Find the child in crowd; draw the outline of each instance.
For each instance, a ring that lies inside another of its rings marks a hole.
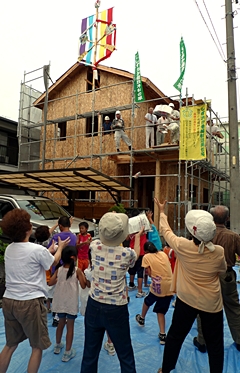
[[[59,224],[57,223],[51,228],[50,229],[47,225],[39,226],[35,231],[35,235],[36,243],[43,245],[44,247],[48,247],[50,240],[50,238],[52,234]],[[47,289],[48,297],[46,301],[46,305],[48,313],[51,313],[51,304],[55,287],[56,286],[49,286],[49,284],[48,283],[52,275],[52,267],[46,271],[46,275]],[[52,324],[53,326],[57,326],[59,321],[58,315],[54,313],[53,316],[53,320]],[[57,246],[57,242],[56,244],[53,240],[52,245],[53,246],[54,246],[56,252]]]
[[[145,297],[146,293],[147,292],[142,291],[144,270],[142,266],[142,261],[144,253],[144,245],[147,240],[147,236],[144,232],[140,237],[140,254],[133,267],[132,268],[130,267],[128,271],[130,278],[128,289],[130,291],[134,290],[137,288],[138,292],[137,290],[136,298],[140,298]],[[128,236],[130,240],[129,246],[132,250],[134,248],[135,242],[135,234],[132,234]],[[134,209],[131,213],[131,217],[134,217],[139,215],[140,213],[139,209]],[[134,283],[134,278],[137,273],[137,287]]]
[[[170,290],[172,279],[172,273],[170,263],[166,254],[162,251],[158,251],[154,244],[150,242],[146,242],[144,245],[144,250],[145,254],[142,261],[142,266],[148,269],[148,273],[152,280],[149,294],[145,297],[142,308],[142,313],[136,315],[136,319],[137,323],[141,326],[145,326],[145,317],[148,311],[149,307],[155,303],[154,307],[153,312],[157,313],[157,317],[160,330],[159,334],[160,344],[165,344],[166,337],[165,328],[165,315],[168,311],[171,299],[173,294]]]
[[[154,224],[152,217],[153,215],[153,213],[150,209],[146,211],[146,215],[148,219],[151,226],[151,232],[150,230],[147,234],[147,237],[148,241],[152,242],[158,250],[162,250],[162,244],[159,233],[155,225]]]
[[[58,220],[58,224],[60,232],[54,234],[50,241],[48,247],[52,244],[53,240],[56,244],[59,236],[62,240],[67,238],[68,236],[70,239],[69,246],[76,246],[76,244],[77,238],[75,234],[70,231],[71,226],[73,221],[73,217],[64,216],[60,216]],[[53,312],[53,319],[52,326],[57,328],[59,320],[58,315]],[[55,271],[55,267],[52,267],[51,271],[53,275]]]
[[[174,272],[174,269],[176,261],[176,257],[174,253],[174,250],[170,247],[168,243],[166,241],[164,249],[163,250],[168,257],[171,265],[172,273]],[[175,307],[176,302],[176,298],[175,298],[172,303],[172,306]]]
[[[39,226],[35,231],[35,235],[36,243],[43,245],[44,247],[48,247],[50,239],[50,238],[55,230],[58,226],[58,221],[54,226],[50,228],[46,225]]]
[[[61,341],[64,327],[67,325],[66,342],[66,348],[62,358],[62,362],[67,362],[75,356],[76,352],[72,347],[74,331],[74,324],[78,311],[79,287],[78,282],[82,288],[86,288],[86,280],[84,274],[80,269],[75,267],[75,263],[77,259],[77,249],[73,246],[68,246],[62,251],[62,255],[61,257],[63,264],[59,269],[58,265],[54,274],[49,281],[49,285],[53,285],[57,281],[56,288],[53,297],[53,302],[52,307],[53,311],[58,313],[59,321],[56,331],[56,343],[54,349],[54,354],[59,354],[64,345]]]
[[[79,268],[83,271],[88,268],[89,264],[88,255],[89,250],[89,246],[92,240],[91,236],[88,232],[88,228],[89,226],[87,222],[82,222],[79,224],[79,228],[80,232],[77,237],[77,245],[76,245],[78,252],[78,268]]]
[[[170,247],[168,243],[166,241],[165,248],[164,246],[163,250],[168,257],[171,265],[172,272],[173,274],[174,270],[176,260],[176,256],[174,254],[174,250]]]
[[[153,213],[149,208],[146,212],[146,215],[151,226],[151,231],[147,232],[147,237],[148,241],[152,242],[158,250],[162,250],[162,244],[159,233],[156,227],[152,218],[153,217]],[[145,267],[144,274],[144,285],[145,287],[149,286],[148,283],[148,275],[147,270]]]

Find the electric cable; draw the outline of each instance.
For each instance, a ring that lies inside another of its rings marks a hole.
[[[210,15],[208,9],[204,0],[203,1],[203,3],[207,13],[213,29],[219,44],[220,48],[222,52],[222,54],[224,58],[224,60],[226,60],[224,51],[223,50],[222,46],[218,37],[216,30],[214,26]]]
[[[223,55],[222,55],[221,51],[218,46],[215,39],[214,38],[213,34],[212,34],[210,29],[207,23],[199,6],[196,0],[194,0],[195,3],[203,20],[215,44],[223,62],[226,62]]]

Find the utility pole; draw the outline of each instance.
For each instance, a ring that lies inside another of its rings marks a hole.
[[[232,10],[232,0],[225,0],[226,35],[227,53],[228,98],[229,130],[229,159],[230,181],[230,229],[239,234],[240,234],[239,204],[240,199],[239,176],[239,151],[238,128],[237,102],[236,85],[236,75],[235,56],[234,39],[233,22],[234,14]]]

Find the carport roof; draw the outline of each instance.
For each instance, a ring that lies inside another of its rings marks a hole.
[[[16,185],[19,187],[37,192],[70,191],[109,191],[115,192],[130,191],[131,188],[121,183],[113,178],[90,167],[82,167],[84,168],[64,169],[50,169],[33,171],[29,171],[13,173],[1,173],[0,178],[1,182],[5,182],[12,185]]]

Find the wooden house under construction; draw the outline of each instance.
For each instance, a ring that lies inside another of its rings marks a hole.
[[[41,120],[27,120],[24,114],[24,107],[20,107],[19,130],[19,170],[26,172],[39,169],[50,170],[62,169],[71,170],[81,168],[91,168],[118,181],[122,185],[127,186],[126,190],[113,189],[109,192],[100,188],[91,188],[90,183],[88,188],[62,188],[62,192],[48,192],[46,195],[65,205],[70,205],[72,213],[76,216],[88,219],[101,217],[116,201],[120,201],[127,207],[149,208],[154,209],[153,197],[168,201],[168,213],[171,226],[176,230],[180,231],[184,225],[183,218],[189,207],[207,208],[214,203],[214,193],[220,196],[220,189],[214,191],[214,187],[219,186],[222,181],[226,183],[221,195],[227,198],[229,180],[226,170],[220,169],[218,161],[179,161],[179,145],[168,145],[167,141],[160,146],[148,149],[145,148],[145,116],[150,106],[173,103],[179,109],[179,96],[172,98],[164,95],[149,79],[142,77],[142,83],[146,101],[139,103],[134,103],[133,85],[134,75],[126,71],[101,65],[98,66],[98,75],[95,81],[95,90],[92,89],[93,72],[91,67],[76,63],[42,94],[35,95],[31,101],[30,109],[41,112]],[[114,140],[114,134],[103,135],[102,124],[106,115],[114,119],[116,110],[120,110],[125,123],[125,130],[132,142],[131,152],[125,143],[121,143],[121,153],[117,153]],[[190,99],[184,99],[184,105],[198,104]],[[156,225],[159,219],[155,210],[154,218]],[[22,98],[27,85],[22,86]],[[35,153],[38,146],[38,155]]]

